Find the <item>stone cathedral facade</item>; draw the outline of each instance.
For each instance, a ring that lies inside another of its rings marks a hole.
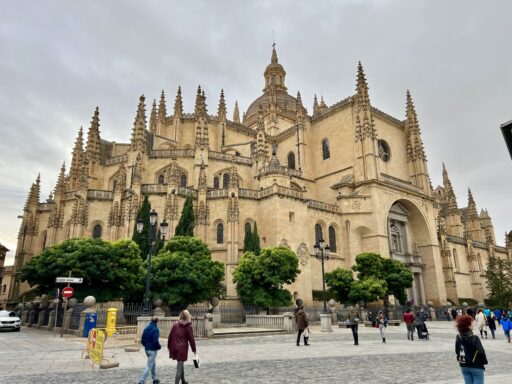
[[[237,102],[229,119],[224,94],[221,90],[216,114],[209,114],[205,92],[198,87],[194,113],[185,113],[182,104],[182,90],[178,87],[171,114],[163,90],[158,103],[154,100],[148,117],[145,96],[140,96],[129,143],[111,142],[100,138],[100,112],[96,107],[86,138],[80,128],[75,142],[69,167],[62,165],[55,188],[45,202],[40,202],[40,178],[33,183],[24,209],[10,293],[11,301],[30,288],[17,279],[18,268],[45,248],[69,238],[85,236],[113,240],[132,237],[138,208],[147,193],[152,206],[169,225],[169,233],[173,235],[186,195],[193,194],[195,203],[196,235],[208,243],[214,259],[225,263],[225,276],[228,296],[237,296],[231,275],[242,253],[245,226],[257,223],[262,246],[288,246],[299,255],[301,273],[289,291],[311,301],[313,290],[321,290],[321,262],[314,256],[313,245],[322,237],[331,247],[331,258],[326,263],[326,270],[352,267],[357,254],[370,250],[401,261],[414,273],[414,284],[407,294],[417,303],[444,304],[448,299],[455,303],[460,298],[473,298],[480,302],[487,293],[482,275],[489,254],[512,258],[512,232],[507,236],[506,248],[496,245],[492,222],[486,210],[478,214],[471,192],[467,208],[459,208],[445,168],[443,187],[432,189],[419,125],[411,95],[407,92],[404,119],[395,118],[372,106],[362,65],[357,66],[356,93],[330,106],[315,97],[311,115],[304,106],[300,94],[290,95],[286,83],[286,73],[273,48],[270,64],[265,68],[263,93],[249,107],[241,119]]]

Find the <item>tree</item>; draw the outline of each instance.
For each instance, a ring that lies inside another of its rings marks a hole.
[[[352,302],[363,301],[367,303],[377,300],[385,295],[387,288],[385,281],[382,280],[375,277],[370,276],[363,279],[355,281],[351,286],[349,294],[349,298]]]
[[[277,247],[275,248],[266,248],[262,250],[259,256],[252,252],[247,252],[242,256],[238,265],[233,273],[233,280],[237,286],[237,290],[242,302],[246,305],[255,305],[265,308],[272,306],[285,306],[292,303],[292,294],[282,286],[293,283],[300,272],[298,268],[298,256],[292,251],[283,247]]]
[[[192,194],[188,194],[184,204],[180,218],[175,231],[175,236],[194,236],[195,219],[193,209],[193,199]]]
[[[149,242],[148,242],[150,230],[150,217],[151,207],[147,193],[144,197],[143,202],[137,213],[137,222],[140,218],[144,223],[143,230],[139,233],[136,226],[135,226],[133,231],[132,240],[137,243],[140,249],[140,252],[143,258],[146,258],[149,252]]]
[[[164,245],[166,246],[153,258],[151,284],[153,297],[159,297],[169,305],[178,305],[184,308],[189,305],[209,299],[218,291],[220,284],[224,277],[224,267],[222,263],[212,260],[211,253],[206,244],[197,238],[186,236],[176,236]]]
[[[489,300],[494,305],[508,308],[510,303],[512,300],[512,287],[509,282],[512,281],[512,262],[508,260],[499,258],[494,255],[489,255],[487,268],[484,274],[486,281],[486,285],[489,291]]]
[[[244,253],[248,252],[252,250],[252,236],[251,227],[250,223],[246,223],[245,228],[244,244],[243,251]]]
[[[252,235],[252,250],[256,255],[260,255],[261,249],[260,245],[260,241],[257,227],[257,223],[255,221],[254,226],[254,231]]]
[[[107,242],[100,239],[80,238],[67,240],[55,246],[46,249],[39,255],[32,258],[21,270],[21,280],[26,281],[32,286],[36,286],[36,291],[40,294],[53,294],[56,287],[55,278],[61,276],[68,276],[70,271],[72,276],[84,278],[83,284],[76,287],[75,298],[82,299],[89,295],[95,296],[98,301],[104,301],[121,298],[126,295],[131,295],[141,289],[140,281],[141,266],[142,262],[139,248],[135,242],[128,240],[123,240],[115,242]]]
[[[351,287],[354,282],[353,271],[347,270],[341,268],[337,268],[330,272],[325,274],[325,281],[328,287],[330,292],[332,292],[336,300],[341,303],[346,303],[349,299],[349,295]]]

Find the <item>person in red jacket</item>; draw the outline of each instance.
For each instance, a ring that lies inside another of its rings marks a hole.
[[[174,360],[177,360],[177,370],[175,378],[175,384],[179,384],[181,379],[181,384],[187,384],[184,375],[184,363],[188,358],[188,344],[196,355],[196,347],[192,329],[191,316],[187,310],[183,310],[179,316],[179,321],[173,325],[168,338],[168,343],[169,357]]]
[[[415,317],[411,309],[412,308],[407,308],[406,312],[403,315],[403,319],[406,324],[407,330],[407,338],[412,341],[414,340],[415,324]]]

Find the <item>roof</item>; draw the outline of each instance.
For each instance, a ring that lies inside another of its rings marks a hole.
[[[10,250],[4,246],[4,245],[0,243],[0,250],[5,250],[7,252]]]
[[[278,111],[280,110],[289,112],[296,113],[296,105],[297,101],[296,98],[281,90],[276,90],[276,95]],[[245,114],[245,120],[249,120],[251,116],[258,114],[260,104],[262,106],[264,111],[268,110],[270,105],[270,95],[266,94],[263,94],[251,103]]]

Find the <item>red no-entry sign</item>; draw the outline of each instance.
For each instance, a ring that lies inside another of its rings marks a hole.
[[[62,289],[62,296],[65,298],[70,298],[72,297],[74,293],[74,289],[71,287],[66,287]]]

